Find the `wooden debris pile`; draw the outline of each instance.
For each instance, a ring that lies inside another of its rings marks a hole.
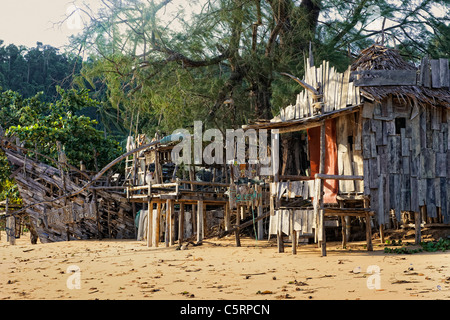
[[[25,213],[29,215],[32,234],[36,235],[42,243],[70,240],[111,237],[112,238],[134,238],[135,230],[131,206],[127,201],[125,192],[115,192],[109,188],[107,179],[99,180],[89,188],[72,197],[66,196],[81,190],[90,180],[90,176],[86,173],[57,161],[53,160],[57,164],[57,168],[42,162],[35,158],[30,158],[26,149],[18,147],[6,140],[2,140],[1,146],[13,168],[13,176],[18,185],[20,194],[23,200]]]

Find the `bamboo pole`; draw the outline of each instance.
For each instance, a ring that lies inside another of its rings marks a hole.
[[[202,200],[198,200],[197,205],[197,242],[201,242],[203,239],[204,227],[203,222],[204,224],[204,217],[203,219],[204,214],[204,210],[203,206],[204,204]]]
[[[319,227],[322,234],[321,251],[322,256],[326,256],[326,235],[324,223],[323,197],[323,182],[321,178],[319,181],[319,193],[320,191],[318,202],[319,208],[321,208],[319,213],[320,215],[320,225]],[[324,174],[325,164],[326,149],[325,142],[326,144],[325,138],[326,140],[325,131],[325,122],[322,122],[321,126],[320,147],[320,157],[319,170],[319,174]]]

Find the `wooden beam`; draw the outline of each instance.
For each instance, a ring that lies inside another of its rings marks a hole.
[[[304,88],[312,93],[317,96],[319,96],[319,92],[312,86],[303,81],[296,77],[287,73],[282,72],[279,74],[289,77],[298,83]]]
[[[314,176],[319,179],[329,180],[327,179],[344,180],[363,180],[364,178],[364,176],[348,175],[330,175],[321,173],[318,173]]]
[[[360,71],[352,72],[352,75],[358,75],[363,76],[353,81],[355,86],[379,86],[402,85],[417,85],[416,77],[417,71],[415,70],[366,70]],[[364,77],[365,76],[370,76],[370,78]]]

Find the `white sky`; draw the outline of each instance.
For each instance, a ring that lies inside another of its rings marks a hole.
[[[75,29],[70,30],[66,23],[60,26],[54,24],[64,19],[67,9],[71,7],[72,0],[0,0],[0,40],[4,40],[5,44],[24,45],[28,47],[34,47],[38,41],[56,47],[60,47],[66,44],[70,35],[79,31]],[[99,3],[99,0],[89,0],[85,2],[94,5]]]
[[[68,37],[72,34],[79,32],[82,25],[75,17],[61,25],[56,25],[56,23],[62,21],[74,3],[83,8],[83,3],[88,4],[93,10],[97,10],[101,4],[101,0],[0,0],[0,40],[4,40],[6,45],[12,43],[16,45],[24,45],[28,47],[34,47],[38,41],[56,47],[61,47],[68,43]],[[188,7],[189,0],[173,0],[172,8],[179,6]],[[436,15],[445,15],[445,12],[432,12]],[[388,21],[386,27],[390,24]]]
[[[23,45],[30,47],[35,47],[37,41],[60,48],[68,43],[68,37],[79,32],[82,25],[75,15],[60,26],[56,23],[63,21],[67,14],[73,11],[73,3],[82,8],[87,3],[95,12],[101,5],[101,0],[0,0],[0,40],[3,40],[6,45],[12,43],[18,46]],[[171,6],[173,8],[180,6],[186,6],[188,0],[175,0]]]

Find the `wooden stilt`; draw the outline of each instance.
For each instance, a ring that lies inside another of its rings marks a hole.
[[[173,200],[169,200],[168,209],[169,215],[168,213],[169,225],[169,246],[175,245],[174,244],[174,202]]]
[[[7,217],[7,226],[6,224],[7,232],[7,240],[11,246],[16,244],[15,231],[16,228],[15,223],[15,217],[12,215]],[[10,199],[6,198],[5,210],[5,214],[8,215],[9,211],[9,200]]]
[[[380,240],[383,245],[385,243],[384,234],[384,224],[380,224]]]
[[[321,178],[316,178],[315,181],[316,185],[315,186],[316,190],[315,197],[317,198],[315,202],[316,204],[315,210],[316,214],[319,214],[319,233],[322,235],[319,237],[321,250],[321,255],[326,257],[326,235],[324,221],[324,212],[323,208],[324,204],[323,199],[323,182]],[[324,174],[325,166],[326,146],[325,147],[326,140],[325,142],[326,137],[325,132],[325,122],[322,122],[321,126],[320,145],[320,152],[319,173]]]
[[[180,202],[179,220],[178,240],[179,245],[181,246],[184,240],[184,222],[185,216],[184,218],[185,207],[183,202]]]
[[[279,254],[284,252],[284,242],[281,223],[281,213],[278,209],[277,226],[277,244]]]
[[[294,210],[290,210],[291,214],[291,226],[292,230],[291,235],[292,241],[292,252],[295,256],[297,253],[297,232],[294,228],[294,220],[295,222],[294,216],[295,212]]]
[[[170,230],[170,210],[169,208],[171,207],[170,202],[173,201],[169,199],[166,201],[165,220],[165,232],[164,237],[165,243],[165,247],[169,247],[169,243],[170,239],[169,240]]]
[[[241,206],[237,206],[236,215],[236,227],[235,236],[236,246],[239,247],[241,246],[239,232],[240,234],[240,227],[239,229],[240,223],[240,210],[243,210],[243,207]]]
[[[155,216],[153,216],[152,235],[153,235],[152,240],[152,245],[153,247],[157,247],[159,246],[160,234],[160,225],[161,207],[161,203],[157,202],[157,211]]]
[[[421,243],[421,224],[423,213],[425,209],[425,207],[423,206],[421,207],[420,208],[420,212],[415,212],[415,244],[417,244],[417,245]]]
[[[367,247],[367,251],[373,251],[372,237],[371,222],[371,216],[368,214],[365,215],[366,225],[366,237]],[[364,199],[364,208],[369,208],[369,201],[368,199]]]
[[[262,219],[257,222],[257,239],[259,240],[263,240],[263,232],[264,234],[263,225],[263,221]],[[262,205],[258,205],[257,210],[257,216],[260,217],[263,215],[263,209]]]
[[[153,202],[151,201],[148,202],[147,219],[147,247],[151,247],[153,243]]]
[[[346,227],[346,221],[345,216],[342,216],[341,219],[342,229],[341,227],[342,239],[342,248],[345,249],[347,245]]]
[[[224,206],[224,227],[225,231],[228,231],[230,228],[230,209],[229,202],[227,202]]]
[[[204,220],[204,210],[203,206],[204,204],[202,200],[199,200],[197,203],[197,242],[201,242],[203,240],[204,228],[204,224],[203,226]]]

